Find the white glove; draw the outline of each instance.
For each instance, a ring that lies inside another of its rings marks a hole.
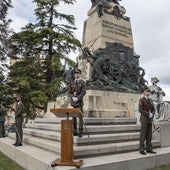
[[[10,116],[14,119],[15,119],[15,115],[13,114]]]
[[[78,100],[78,98],[76,97],[74,97],[72,98],[73,102],[77,102]]]
[[[150,111],[149,113],[149,118],[152,118],[153,116],[153,115]]]

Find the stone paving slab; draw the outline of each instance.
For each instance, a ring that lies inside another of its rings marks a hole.
[[[153,154],[141,155],[138,151],[126,153],[118,154],[114,154],[105,156],[101,156],[90,158],[85,158],[83,159],[84,163],[82,167],[81,166],[81,170],[146,170],[150,168],[158,167],[162,165],[165,165],[170,164],[170,147],[166,147],[164,148],[156,148],[157,154]],[[0,151],[16,162],[20,165],[27,170],[77,170],[77,168],[70,166],[58,166],[54,168],[50,167],[52,161],[60,157],[58,155],[30,145],[26,144],[25,144],[21,147],[14,147],[12,144],[15,140],[8,137],[4,138],[0,138]],[[76,162],[80,159],[75,159]]]

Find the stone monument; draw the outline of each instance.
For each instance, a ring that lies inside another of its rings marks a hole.
[[[104,0],[106,1],[98,1],[92,0],[92,8],[88,12],[88,19],[84,23],[84,27],[82,47],[82,53],[78,57],[78,66],[82,71],[82,78],[87,81],[87,88],[86,95],[84,98],[84,111],[86,114],[86,116],[93,117],[134,117],[135,113],[135,108],[137,105],[141,90],[145,87],[146,80],[144,79],[145,71],[139,65],[139,55],[135,54],[132,32],[130,18],[125,15],[126,11],[124,7],[119,4],[118,1]]]
[[[83,108],[85,116],[90,117],[110,118],[117,117],[135,117],[135,110],[138,110],[137,106],[141,90],[145,87],[147,82],[144,78],[145,73],[144,69],[139,66],[139,55],[136,54],[134,48],[130,18],[125,15],[126,11],[124,7],[120,5],[117,0],[91,0],[92,6],[88,13],[88,18],[84,23],[84,27],[82,45],[82,51],[77,58],[78,64],[78,68],[80,68],[82,72],[82,76],[81,78],[85,80],[87,89],[84,98],[84,108]],[[58,96],[55,106],[58,107],[67,106],[68,98],[66,95]],[[53,107],[54,103],[50,106]]]

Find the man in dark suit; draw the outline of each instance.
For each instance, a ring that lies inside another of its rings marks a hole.
[[[71,106],[73,106],[75,108],[80,108],[80,109],[83,113],[83,97],[86,93],[85,81],[84,83],[84,81],[80,79],[81,71],[80,69],[76,69],[74,72],[74,80],[69,83],[69,91],[68,91],[71,101]],[[79,128],[78,130],[80,131],[77,131],[77,118],[75,117],[73,117],[73,129],[75,137],[77,134],[80,137],[82,137],[83,129],[83,116],[82,114],[79,118]]]
[[[5,121],[5,117],[7,110],[5,107],[5,103],[1,103],[0,112],[0,138],[5,137],[5,125],[4,127]]]
[[[140,139],[140,154],[145,155],[146,155],[145,151],[145,146],[144,144],[146,140],[146,152],[154,154],[157,153],[152,150],[152,142],[151,144],[152,136],[152,123],[155,110],[154,111],[154,106],[153,102],[149,97],[150,93],[150,89],[146,88],[143,91],[143,96],[139,101],[139,112],[141,113],[140,120],[141,124]]]
[[[17,146],[15,147],[22,146],[23,131],[22,127],[23,119],[23,115],[25,111],[25,108],[23,102],[22,104],[22,100],[21,97],[17,97],[16,101],[17,101],[16,105],[15,118],[16,134],[16,140],[14,144],[13,145]]]

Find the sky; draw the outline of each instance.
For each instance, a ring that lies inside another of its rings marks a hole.
[[[166,94],[164,100],[170,101],[170,53],[170,12],[170,0],[120,0],[120,5],[125,7],[126,11],[126,16],[130,17],[135,51],[140,57],[139,62],[140,66],[144,68],[146,73],[145,78],[151,86],[150,77],[157,77],[160,81],[158,84],[163,90]],[[35,22],[34,10],[35,4],[32,3],[32,0],[12,0],[14,8],[10,9],[8,17],[13,20],[11,26],[15,31],[19,31],[21,27],[25,25],[30,22]],[[75,32],[75,36],[81,41],[82,39],[83,27],[84,21],[88,18],[87,13],[91,6],[91,0],[79,0],[73,5],[66,5],[62,4],[58,9],[59,11],[74,15],[77,29]],[[74,59],[78,54],[71,54],[70,58]]]

